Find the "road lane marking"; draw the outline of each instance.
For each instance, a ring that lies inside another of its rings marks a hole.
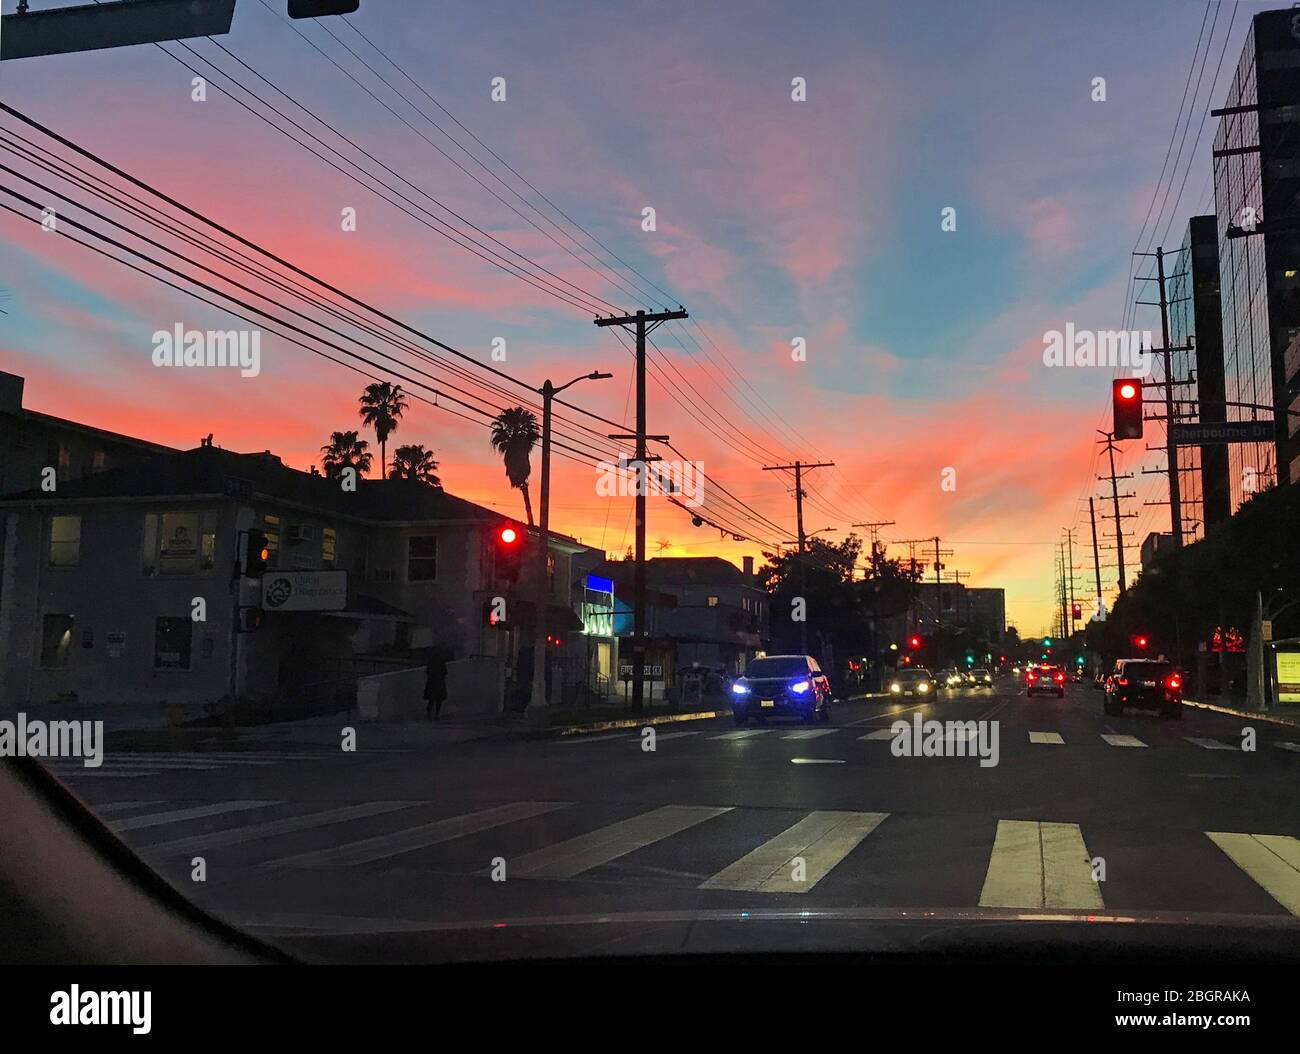
[[[292,868],[351,867],[388,858],[554,811],[569,806],[570,802],[538,802],[524,801],[493,807],[395,832],[346,843],[326,849],[303,853],[268,861],[262,866],[266,868]]]
[[[740,729],[709,737],[715,740],[741,740],[769,733],[773,729]]]
[[[888,813],[826,811],[814,811],[787,829],[705,881],[699,888],[769,893],[807,893],[886,819]],[[794,881],[795,858],[803,858],[805,882]]]
[[[809,729],[792,731],[780,737],[785,740],[805,740],[817,738],[836,733],[839,729],[831,728],[829,729]]]
[[[625,732],[619,732],[601,735],[573,735],[558,739],[554,741],[562,744],[585,743],[604,741],[615,739],[624,739],[629,738]]]
[[[1036,744],[1049,744],[1064,745],[1064,741],[1060,734],[1055,732],[1046,732],[1030,731],[1028,734],[1030,742]]]
[[[1097,910],[1105,907],[1097,882],[1093,882],[1091,861],[1079,827],[1075,824],[1000,819],[979,902],[981,907],[1063,908]]]
[[[876,741],[880,741],[889,740],[894,738],[894,733],[889,729],[881,729],[860,737],[859,740]]]
[[[1136,737],[1130,735],[1118,734],[1106,734],[1102,733],[1100,737],[1111,746],[1122,747],[1139,747],[1144,748],[1148,746],[1145,743]]]
[[[568,879],[669,837],[705,821],[730,811],[732,807],[706,807],[670,805],[658,808],[585,834],[526,854],[507,863],[509,875],[537,878]]]
[[[1207,836],[1244,872],[1292,915],[1300,916],[1300,839],[1287,836],[1213,832],[1206,832]]]
[[[1186,741],[1204,749],[1236,751],[1239,748],[1210,738],[1184,737]]]
[[[162,800],[152,800],[148,801],[126,801],[111,803],[93,804],[88,807],[97,814],[116,812],[162,804]]]
[[[307,830],[410,808],[427,803],[416,801],[382,801],[358,804],[240,827],[211,832],[142,847],[138,850],[145,854],[187,853],[199,849],[205,850]]]
[[[1286,741],[1273,743],[1275,746],[1281,749],[1294,752],[1300,752],[1300,743]]]
[[[798,765],[831,764],[846,764],[846,760],[842,759],[808,758],[792,758],[790,763]]]
[[[229,813],[285,804],[281,801],[230,801],[210,805],[137,816],[111,822],[108,826],[115,832],[129,831],[198,819]]]
[[[684,737],[700,735],[701,731],[656,732],[655,736],[656,742],[661,741]],[[640,743],[641,739],[641,733],[628,738],[632,741]]]

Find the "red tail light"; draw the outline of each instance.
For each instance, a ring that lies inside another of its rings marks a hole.
[[[1116,684],[1122,687],[1128,686],[1129,682],[1126,677],[1117,677],[1116,680]]]
[[[1031,672],[1027,674],[1027,682],[1032,682],[1036,680],[1037,676],[1035,673]]]
[[[1062,673],[1057,673],[1054,678],[1057,682],[1063,682],[1065,678]]]
[[[1165,682],[1167,688],[1171,690],[1178,690],[1181,686],[1181,679],[1176,675],[1170,675]]]

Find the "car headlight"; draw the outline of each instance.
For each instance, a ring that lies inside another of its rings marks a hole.
[[[892,693],[901,693],[901,685],[897,682],[892,682],[889,687],[889,691]]]
[[[750,693],[750,689],[745,685],[738,683],[733,683],[730,690],[737,695],[745,695]]]
[[[789,687],[791,691],[798,694],[802,694],[808,692],[811,686],[810,682],[807,680],[796,682]]]
[[[923,693],[929,691],[930,685],[925,682],[921,682],[918,686],[918,690]]]

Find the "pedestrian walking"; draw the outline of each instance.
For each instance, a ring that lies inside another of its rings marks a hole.
[[[428,663],[426,683],[424,694],[427,703],[426,710],[426,719],[436,720],[440,718],[441,707],[446,697],[447,662],[441,648],[434,648]]]

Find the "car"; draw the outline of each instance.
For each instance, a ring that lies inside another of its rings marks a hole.
[[[1060,698],[1064,698],[1065,692],[1065,674],[1059,667],[1044,664],[1027,668],[1025,680],[1027,697],[1043,692],[1054,694]]]
[[[887,687],[890,695],[903,695],[907,696],[922,695],[930,695],[935,692],[936,684],[934,677],[925,668],[911,668],[896,671],[894,675],[887,680]]]
[[[987,687],[991,689],[993,686],[993,675],[988,669],[982,668],[978,668],[971,671],[973,682],[977,687]]]
[[[937,687],[941,689],[954,690],[961,687],[964,683],[962,676],[956,668],[947,668],[939,671],[935,678]]]
[[[1182,693],[1182,677],[1169,661],[1156,659],[1130,658],[1117,660],[1111,673],[1104,682],[1103,710],[1107,715],[1121,715],[1126,706],[1157,710],[1164,716],[1180,720],[1183,716]]]
[[[742,675],[733,680],[730,687],[732,713],[736,724],[743,727],[752,718],[762,721],[771,716],[797,716],[806,723],[829,722],[832,691],[829,680],[814,657],[806,655],[780,655],[757,658],[750,661]]]

